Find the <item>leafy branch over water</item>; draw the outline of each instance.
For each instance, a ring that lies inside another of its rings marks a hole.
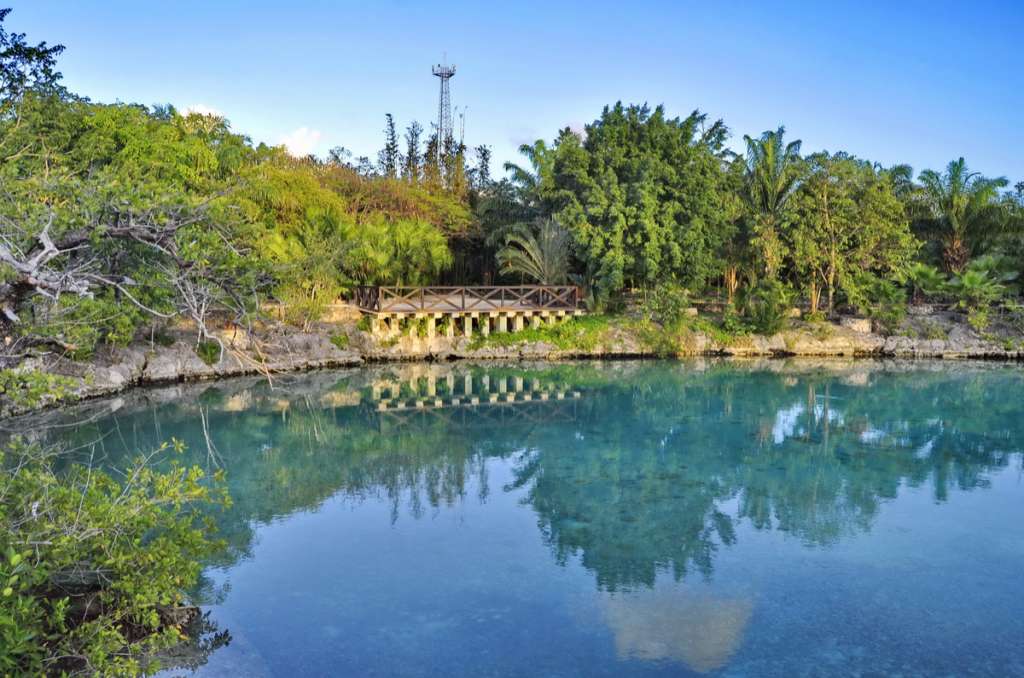
[[[197,585],[202,561],[222,549],[211,517],[199,513],[200,508],[231,506],[221,473],[214,473],[211,484],[198,466],[184,466],[175,458],[163,472],[153,469],[158,458],[184,453],[184,443],[163,444],[152,453],[137,458],[117,474],[79,463],[57,472],[55,452],[15,440],[0,451],[0,622],[0,673],[7,675],[71,674],[94,675],[136,675],[160,669],[155,654],[181,644],[186,627],[197,621],[198,609],[190,606],[187,592]]]

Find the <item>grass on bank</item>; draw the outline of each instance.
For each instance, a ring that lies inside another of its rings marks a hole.
[[[697,334],[705,334],[718,346],[732,346],[753,331],[739,323],[731,323],[731,319],[706,316],[679,318],[670,323],[660,324],[649,320],[619,315],[594,315],[571,318],[555,325],[544,325],[538,328],[528,328],[515,332],[475,336],[469,345],[471,349],[518,346],[534,343],[546,343],[560,350],[585,353],[610,345],[625,336],[634,336],[643,351],[664,356],[675,355],[694,345]]]
[[[543,325],[537,328],[526,328],[517,332],[493,333],[487,336],[478,333],[470,343],[471,350],[487,347],[506,347],[532,343],[547,343],[561,350],[592,351],[599,347],[608,337],[609,333],[616,325],[620,325],[625,319],[620,317],[599,315],[589,315],[571,318],[554,325]]]

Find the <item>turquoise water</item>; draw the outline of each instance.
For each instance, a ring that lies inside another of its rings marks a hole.
[[[27,423],[35,433],[116,464],[125,454],[174,437],[187,441],[192,462],[226,470],[235,506],[217,518],[231,551],[208,569],[203,591],[212,622],[232,639],[203,659],[198,676],[561,676],[1024,675],[1024,370],[1016,366],[947,364],[646,362],[547,366],[404,365],[277,378],[273,389],[255,379],[157,390],[84,406],[44,434],[54,415]]]

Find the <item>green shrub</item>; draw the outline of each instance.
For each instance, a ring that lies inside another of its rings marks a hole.
[[[453,321],[451,317],[445,314],[436,326],[436,330],[439,336],[447,336],[447,335],[453,324]]]
[[[68,295],[62,296],[56,306],[40,314],[37,324],[30,331],[43,337],[51,338],[65,346],[70,357],[75,360],[88,360],[101,344],[124,346],[130,343],[138,330],[149,318],[138,307],[126,301],[117,299],[108,291],[93,298],[79,298]]]
[[[37,370],[23,370],[1,369],[0,374],[0,399],[10,402],[16,409],[35,408],[47,401],[58,402],[73,396],[72,389],[78,384],[74,378],[51,374]]]
[[[942,340],[948,338],[948,332],[938,323],[931,321],[927,321],[923,323],[921,334],[924,338],[931,340]]]
[[[807,326],[812,335],[819,341],[825,341],[834,335],[835,331],[835,326],[823,318],[817,319],[813,317],[816,314],[810,314],[808,318]]]
[[[330,337],[331,343],[341,350],[345,350],[348,348],[350,340],[347,334],[335,334]]]
[[[357,329],[364,332],[369,332],[371,328],[371,317],[368,315],[362,315],[356,325]]]
[[[744,334],[749,332],[749,327],[743,322],[742,318],[736,308],[734,304],[728,304],[725,309],[722,316],[721,326],[722,330],[734,336]]]
[[[871,290],[872,303],[867,310],[867,315],[887,332],[893,332],[902,322],[906,315],[907,309],[906,292],[892,281],[879,279]]]
[[[152,336],[153,342],[165,348],[173,345],[176,341],[174,336],[163,330],[159,330],[154,332]]]
[[[891,280],[881,278],[869,272],[862,272],[847,279],[844,289],[850,302],[863,314],[875,321],[886,333],[895,332],[907,314],[907,297],[904,289]]]
[[[826,314],[822,311],[818,310],[807,314],[805,318],[808,322],[813,323],[822,323],[826,322]]]
[[[976,308],[971,308],[968,312],[967,320],[969,325],[976,331],[980,333],[984,331],[988,328],[990,323],[989,312],[987,307],[980,307]]]
[[[724,315],[722,324],[717,324],[710,319],[705,317],[695,318],[684,324],[685,329],[702,332],[713,341],[721,346],[729,346],[736,342],[737,337],[746,333],[747,329],[740,323],[733,323],[730,328],[725,326]],[[688,335],[684,332],[679,332],[681,340],[689,339]]]
[[[216,364],[220,361],[222,353],[222,347],[217,341],[200,341],[195,350],[196,353],[204,363],[211,366]]]
[[[54,466],[54,455],[16,440],[0,450],[0,649],[0,675],[135,675],[152,673],[160,668],[152,654],[182,642],[180,606],[188,602],[185,592],[195,585],[201,572],[201,560],[215,554],[223,545],[214,539],[212,522],[199,517],[198,507],[229,505],[219,472],[208,485],[200,467],[185,468],[172,461],[166,473],[152,468],[157,454],[183,451],[178,441],[137,460],[116,477],[97,469],[74,465],[58,474]]]
[[[745,304],[745,313],[757,332],[766,335],[772,335],[780,331],[784,325],[790,301],[790,293],[783,284],[775,280],[761,281],[758,285],[748,292]]]
[[[1005,290],[1004,286],[987,271],[980,269],[967,269],[959,276],[953,279],[950,286],[957,299],[957,306],[968,311],[979,310],[986,308],[1001,298]]]
[[[914,300],[921,301],[927,298],[935,297],[947,291],[948,282],[944,274],[935,267],[917,262],[908,267],[906,274],[907,280],[911,288]]]
[[[689,306],[689,296],[687,290],[675,284],[669,283],[663,283],[648,292],[641,306],[641,312],[644,318],[666,327],[676,324],[684,317],[685,311]]]
[[[640,321],[636,329],[641,343],[645,347],[653,354],[660,357],[669,357],[679,354],[680,345],[690,338],[692,333],[688,327],[678,325],[670,329],[654,324],[645,319]]]

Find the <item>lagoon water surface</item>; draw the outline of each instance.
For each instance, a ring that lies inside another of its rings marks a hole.
[[[202,592],[211,623],[231,640],[196,660],[198,676],[563,676],[1024,675],[1024,369],[1008,364],[629,362],[534,366],[400,365],[277,378],[273,388],[255,379],[145,391],[62,414],[62,427],[42,432],[55,414],[30,423],[35,435],[65,441],[75,455],[92,454],[110,464],[175,437],[188,442],[187,461],[226,472],[234,505],[216,517],[230,552],[208,567]]]

